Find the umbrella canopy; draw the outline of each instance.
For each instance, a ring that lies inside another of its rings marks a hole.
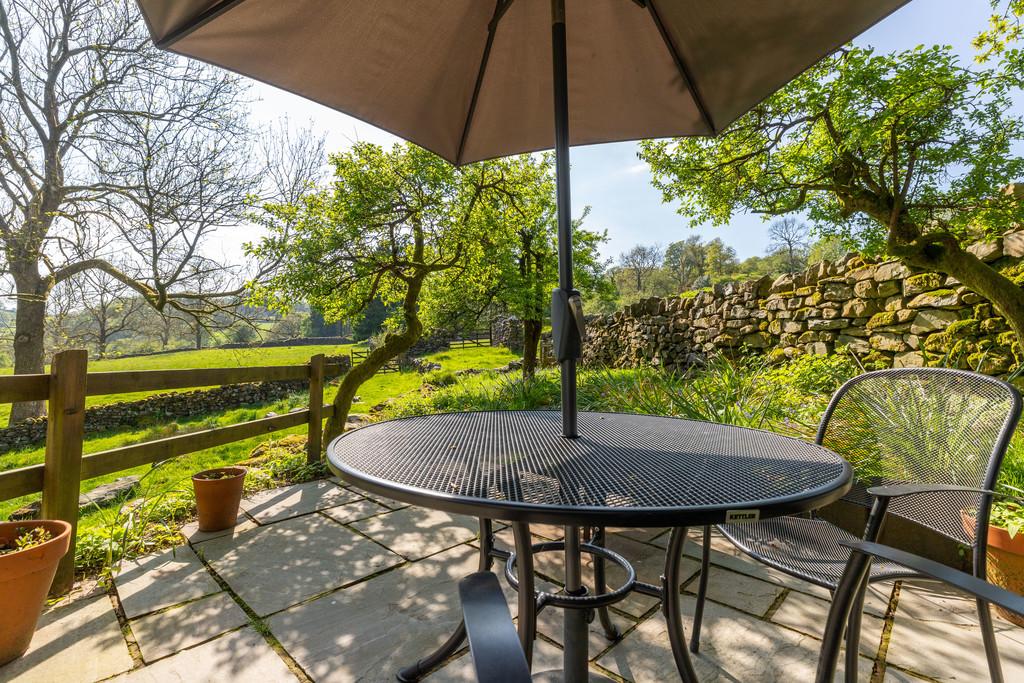
[[[161,47],[215,64],[290,91],[360,119],[428,149],[456,164],[554,147],[551,0],[175,0],[139,0],[155,41]],[[685,135],[714,135],[817,60],[899,7],[908,0],[565,0],[570,145]]]
[[[563,434],[576,437],[576,362],[582,352],[583,316],[579,293],[573,290],[568,148],[573,145],[670,136],[714,135],[797,74],[910,0],[377,0],[138,0],[157,45],[258,79],[349,114],[424,147],[456,165],[555,147],[558,201],[559,287],[552,295],[552,330],[561,372]]]

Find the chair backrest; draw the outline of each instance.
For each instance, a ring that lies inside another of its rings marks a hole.
[[[868,486],[892,483],[920,483],[945,484],[990,489],[995,485],[1006,449],[1021,412],[1021,397],[1012,386],[996,378],[960,370],[937,368],[901,368],[864,373],[847,382],[834,395],[818,429],[817,442],[845,457],[855,469],[856,483],[846,499],[863,505],[871,502],[865,490]],[[893,499],[888,514],[903,517],[963,543],[974,545],[974,539],[987,533],[987,522],[991,501],[989,497],[961,492],[942,492]]]

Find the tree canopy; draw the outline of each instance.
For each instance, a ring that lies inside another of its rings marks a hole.
[[[1024,204],[1005,189],[1024,172],[1024,161],[1013,149],[1024,137],[1024,121],[1012,112],[1012,97],[1021,87],[1021,61],[1002,57],[989,66],[964,66],[948,47],[933,46],[887,55],[856,47],[846,48],[819,63],[750,111],[715,139],[688,138],[642,142],[640,156],[650,164],[655,184],[667,200],[676,200],[692,224],[725,222],[738,211],[774,215],[803,212],[823,235],[835,235],[867,252],[899,257],[914,267],[948,273],[994,303],[1019,334],[1024,333],[1024,294],[1015,284],[965,250],[968,242],[1000,233],[1024,219]]]
[[[491,277],[497,266],[487,258],[487,244],[505,233],[495,219],[508,213],[530,187],[529,165],[515,159],[484,162],[456,168],[437,156],[409,143],[388,148],[361,142],[347,151],[330,156],[334,181],[294,202],[267,204],[269,235],[248,249],[260,259],[281,259],[280,268],[270,280],[254,286],[254,299],[278,311],[287,311],[295,301],[305,301],[320,310],[327,321],[358,318],[372,304],[395,308],[382,344],[344,377],[335,401],[335,414],[328,426],[328,434],[340,433],[357,388],[389,360],[408,350],[422,334],[421,295],[439,279],[458,284],[467,292],[474,292],[481,280]]]

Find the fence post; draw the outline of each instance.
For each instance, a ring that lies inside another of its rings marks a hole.
[[[61,594],[71,590],[74,579],[74,566],[83,443],[87,370],[87,350],[69,350],[55,354],[52,361],[48,406],[48,414],[42,499],[42,518],[67,521],[72,527],[69,551],[59,564],[51,589],[51,594]]]
[[[322,412],[324,397],[324,370],[325,358],[324,354],[316,354],[310,360],[309,401],[309,417],[307,451],[307,462],[312,464],[320,461],[322,446]]]

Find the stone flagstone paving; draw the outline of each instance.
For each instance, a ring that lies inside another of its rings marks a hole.
[[[30,652],[0,670],[0,681],[82,683],[108,680],[129,683],[255,681],[391,682],[397,669],[428,653],[445,639],[459,619],[455,582],[477,567],[476,520],[381,500],[332,479],[263,492],[244,502],[238,526],[232,531],[204,535],[191,524],[182,529],[183,546],[124,564],[109,595],[96,592],[52,608],[43,615]],[[693,659],[702,682],[811,681],[828,606],[828,593],[748,560],[717,536],[712,539],[713,563],[700,654]],[[878,683],[988,680],[973,602],[931,583],[874,586],[866,602],[859,680]],[[592,670],[620,681],[646,683],[677,680],[658,600],[635,594],[613,608],[613,618],[624,636],[617,644],[607,641],[596,622],[590,631]],[[641,580],[658,583],[667,538],[661,529],[609,530],[608,545],[633,561]],[[561,613],[544,609],[539,618],[534,671],[556,668],[560,665]],[[1024,681],[1024,630],[995,617],[1006,681]],[[432,683],[474,681],[470,657],[465,648],[426,679]],[[682,573],[686,627],[691,623],[700,548],[690,541]],[[537,557],[538,586],[555,591],[562,572],[557,556]],[[559,538],[558,527],[537,526],[537,539]],[[497,533],[497,544],[508,547],[512,534],[506,528]],[[618,569],[609,568],[609,581],[614,584]],[[506,590],[514,614],[514,594]]]

